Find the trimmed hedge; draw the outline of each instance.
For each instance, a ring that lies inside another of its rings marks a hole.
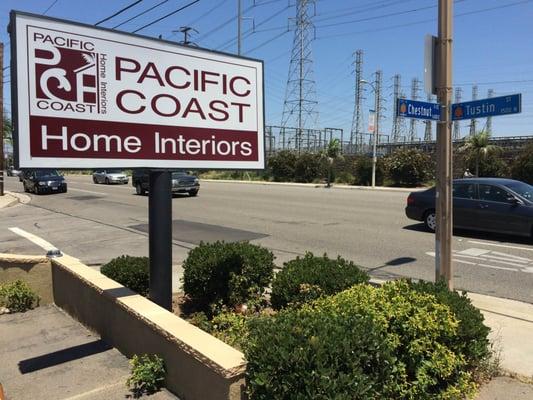
[[[449,347],[459,354],[463,354],[469,366],[473,368],[478,366],[480,362],[487,359],[490,355],[490,343],[488,337],[491,329],[483,324],[484,319],[483,315],[477,308],[472,305],[471,301],[464,292],[450,291],[443,281],[435,283],[420,281],[415,283],[408,281],[411,288],[421,293],[426,293],[435,296],[438,302],[449,307],[457,319],[459,323],[456,336],[450,337],[447,343]]]
[[[225,306],[233,307],[261,296],[272,280],[274,267],[274,255],[268,250],[262,247],[245,242],[229,243],[219,241],[212,243],[202,243],[190,251],[183,265],[183,288],[186,295],[190,297],[193,302],[201,308],[213,311]]]
[[[114,259],[113,259],[101,267],[100,272],[110,278],[143,296],[148,296],[149,290],[149,257],[136,257],[123,255]]]
[[[299,304],[311,301],[325,295],[332,295],[357,284],[369,282],[369,275],[352,262],[339,257],[331,259],[326,256],[318,257],[309,252],[302,258],[298,257],[284,264],[284,268],[277,273],[272,284],[271,302],[274,309],[279,309],[291,304]]]
[[[447,344],[456,335],[459,323],[448,307],[439,303],[434,296],[411,289],[406,282],[399,281],[376,288],[366,285],[358,285],[336,295],[322,298],[299,308],[288,308],[271,317],[254,318],[249,321],[249,339],[243,349],[247,360],[247,385],[251,400],[295,399],[461,399],[472,394],[475,390],[463,356],[455,353]]]

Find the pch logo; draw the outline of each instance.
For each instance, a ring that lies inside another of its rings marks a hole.
[[[38,107],[42,109],[50,108],[56,111],[66,110],[80,112],[87,112],[87,107],[81,105],[89,105],[89,111],[93,111],[93,107],[97,102],[97,53],[83,50],[53,45],[49,43],[40,43],[34,48],[33,60],[35,72],[36,97],[42,100],[37,103]],[[77,103],[77,107],[69,106],[64,102]],[[65,40],[62,44],[70,43]]]

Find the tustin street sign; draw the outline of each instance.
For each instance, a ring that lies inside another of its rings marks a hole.
[[[440,108],[439,104],[403,99],[398,99],[397,104],[397,115],[402,117],[419,119],[430,120],[440,120]]]
[[[12,80],[15,128],[15,155],[18,165],[23,168],[89,168],[116,167],[240,169],[264,169],[264,155],[263,61],[179,45],[174,43],[77,23],[18,12],[11,12]]]
[[[473,101],[454,104],[452,106],[452,120],[458,120],[471,119],[512,114],[521,113],[521,94],[514,94],[506,96],[496,97]]]

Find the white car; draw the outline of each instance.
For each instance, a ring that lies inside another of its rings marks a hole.
[[[126,184],[130,181],[128,177],[122,170],[109,169],[107,170],[95,170],[92,175],[94,184],[104,183],[107,184]]]

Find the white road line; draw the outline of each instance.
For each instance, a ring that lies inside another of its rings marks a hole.
[[[522,264],[526,264],[526,266],[529,262],[529,260],[520,260],[512,258],[508,258],[499,256],[495,256],[491,254],[486,254],[482,257],[488,258],[492,260],[497,260],[516,263]]]
[[[505,256],[510,257],[518,261],[518,260],[522,260],[526,262],[528,262],[533,261],[533,260],[529,259],[530,258],[520,257],[518,256],[505,253],[497,252],[498,251],[493,251],[490,253],[495,254],[501,256]]]
[[[479,265],[476,263],[467,261],[454,258],[451,260],[455,262],[462,263],[472,265]]]
[[[63,399],[64,400],[79,400],[85,398],[94,398],[93,394],[94,395],[101,392],[121,386],[125,386],[124,385],[125,380],[126,382],[127,376],[124,376],[120,381],[116,383],[103,386],[100,387],[80,394]]]
[[[489,243],[485,242],[475,241],[469,240],[469,243],[478,244],[489,246],[501,247],[506,248],[524,250],[529,251],[533,251],[533,248],[529,248],[525,247],[517,246],[504,245]]]
[[[504,261],[500,260],[502,259],[495,259],[491,257],[488,255],[484,255],[486,258],[471,256],[466,255],[454,252],[454,256],[477,260],[480,261],[490,262],[494,262],[513,266],[522,268],[525,265],[521,264],[517,264],[512,262]]]
[[[78,191],[80,192],[89,193],[101,195],[107,195],[107,193],[92,191],[81,189],[69,187],[68,190],[71,191]]]
[[[42,248],[47,251],[58,249],[50,243],[43,239],[35,235],[21,229],[17,227],[10,227],[12,228],[7,228],[12,232],[25,238]]]
[[[518,270],[514,268],[510,268],[504,267],[494,266],[482,264],[478,264],[479,266],[488,268],[497,269],[513,271],[515,272],[518,271]]]

